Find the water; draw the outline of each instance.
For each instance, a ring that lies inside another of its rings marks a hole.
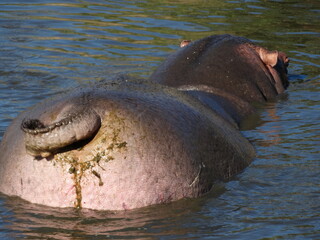
[[[256,145],[258,156],[246,170],[231,181],[217,185],[209,195],[199,199],[178,201],[170,204],[123,212],[115,212],[50,208],[31,204],[19,199],[0,195],[0,239],[218,239],[320,239],[320,126],[320,96],[319,72],[320,42],[319,24],[320,16],[320,4],[318,0],[230,1],[203,0],[111,1],[5,0],[0,0],[0,138],[14,117],[21,111],[47,97],[75,86],[108,78],[120,73],[126,73],[146,79],[169,53],[175,51],[181,39],[198,39],[208,35],[228,33],[243,36],[269,48],[285,51],[291,59],[289,72],[291,84],[285,96],[266,106],[261,115],[261,123],[257,128],[242,132]]]

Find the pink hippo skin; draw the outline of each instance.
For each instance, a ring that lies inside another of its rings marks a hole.
[[[222,93],[217,89],[203,83],[192,84],[191,79],[186,79],[186,84],[178,84],[177,88],[168,87],[157,83],[122,78],[115,81],[101,82],[87,88],[78,88],[45,101],[20,114],[8,128],[0,144],[0,192],[9,195],[18,196],[31,202],[56,207],[72,207],[111,210],[120,210],[136,208],[173,201],[184,198],[192,198],[200,196],[208,192],[216,181],[228,179],[241,171],[250,164],[255,155],[254,148],[241,134],[236,123],[241,110],[251,109],[250,104],[243,100],[240,105],[234,101],[240,99],[242,94],[235,95]],[[268,68],[262,62],[253,67],[261,68],[268,75]],[[232,65],[223,64],[228,72],[234,72]],[[235,113],[229,114],[231,110],[223,110],[227,106],[233,107]],[[242,60],[241,54],[232,61]],[[196,43],[192,43],[181,50],[186,49]],[[162,78],[162,84],[169,84]],[[172,64],[177,64],[171,57]]]
[[[192,98],[176,90],[158,85],[123,81],[119,80],[112,83],[102,83],[98,86],[88,89],[77,89],[68,94],[58,96],[37,105],[20,115],[11,125],[4,136],[0,146],[0,191],[8,195],[15,195],[34,203],[58,207],[80,207],[98,209],[118,210],[135,208],[172,201],[187,197],[197,197],[209,191],[216,179],[224,180],[244,169],[251,161],[254,156],[254,150],[247,140],[241,136],[240,132],[212,111],[210,111]],[[72,143],[71,135],[75,136],[95,121],[77,123],[75,119],[48,132],[41,133],[41,127],[35,136],[40,147],[36,149],[28,134],[21,130],[21,124],[26,126],[26,119],[37,119],[48,126],[74,115],[89,114],[87,106],[101,119],[101,126],[90,139]],[[56,149],[50,149],[52,137],[67,145]]]

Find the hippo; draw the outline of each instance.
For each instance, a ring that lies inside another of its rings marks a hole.
[[[239,132],[239,123],[248,111],[255,111],[248,100],[257,101],[268,100],[283,92],[287,85],[285,73],[288,60],[283,53],[270,52],[255,45],[246,39],[227,35],[209,37],[188,44],[169,57],[152,75],[150,81],[135,79],[125,76],[77,87],[39,103],[19,115],[7,129],[0,144],[0,192],[12,196],[17,196],[30,202],[53,207],[71,207],[101,210],[126,210],[174,201],[185,198],[195,198],[207,194],[217,182],[227,180],[244,170],[255,157],[254,146]],[[219,55],[219,49],[215,51],[215,46],[230,52],[239,51],[231,55]],[[220,71],[213,67],[222,62]],[[248,75],[237,76],[242,72]]]

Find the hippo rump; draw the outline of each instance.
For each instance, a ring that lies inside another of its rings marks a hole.
[[[110,81],[104,81],[88,86],[82,86],[44,101],[20,114],[7,129],[0,144],[0,192],[9,195],[18,196],[31,202],[56,207],[72,207],[111,210],[124,210],[200,196],[208,192],[217,181],[226,180],[238,173],[250,164],[255,155],[254,147],[243,137],[238,129],[239,119],[243,119],[243,113],[252,108],[247,100],[261,101],[274,97],[288,85],[285,75],[287,60],[284,54],[276,52],[269,52],[252,44],[246,39],[228,36],[213,36],[189,44],[168,58],[152,76],[152,81],[131,80],[123,77]],[[215,46],[229,51],[243,49],[232,55],[216,55]],[[240,64],[247,75],[238,76]],[[267,61],[275,56],[277,60],[271,64]],[[213,68],[221,62],[219,73]],[[234,85],[242,86],[238,91]],[[254,98],[246,95],[259,96]],[[249,92],[243,93],[244,88]]]

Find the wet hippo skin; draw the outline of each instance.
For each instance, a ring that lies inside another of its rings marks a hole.
[[[222,85],[211,84],[214,75],[207,73],[198,76],[211,76],[211,81],[200,78],[192,80],[192,76],[182,79],[178,78],[179,74],[170,75],[171,65],[181,67],[181,75],[188,64],[203,65],[214,61],[210,57],[203,57],[210,54],[215,37],[210,37],[199,41],[200,46],[196,48],[197,42],[191,43],[169,57],[151,77],[157,83],[129,79],[124,77],[111,81],[98,82],[92,86],[80,87],[46,100],[20,114],[8,128],[0,144],[0,191],[5,194],[17,196],[34,203],[57,207],[78,207],[108,210],[124,210],[200,196],[208,192],[216,181],[227,180],[247,167],[255,156],[254,148],[241,134],[236,124],[244,117],[243,113],[250,110],[250,100],[263,101],[276,96],[280,91],[276,85],[281,76],[273,82],[269,67],[275,70],[278,63],[269,66],[262,62],[260,54],[251,64],[253,69],[262,68],[261,76],[266,75],[270,82],[256,83],[254,87],[249,85],[255,77],[233,81],[243,81],[243,89],[254,90],[255,94],[245,97],[234,89],[230,91]],[[257,52],[258,47],[252,46],[243,39],[226,36],[233,44],[232,38]],[[227,73],[235,71],[233,65],[224,64]],[[192,49],[194,59],[189,63],[188,49]],[[277,53],[277,61],[282,61],[281,56]],[[286,86],[285,80],[282,84],[281,92]],[[180,63],[180,56],[183,56],[184,64]],[[190,74],[198,68],[190,68]],[[221,58],[216,61],[229,61]],[[238,58],[245,62],[239,54]],[[236,44],[230,46],[236,49]]]

